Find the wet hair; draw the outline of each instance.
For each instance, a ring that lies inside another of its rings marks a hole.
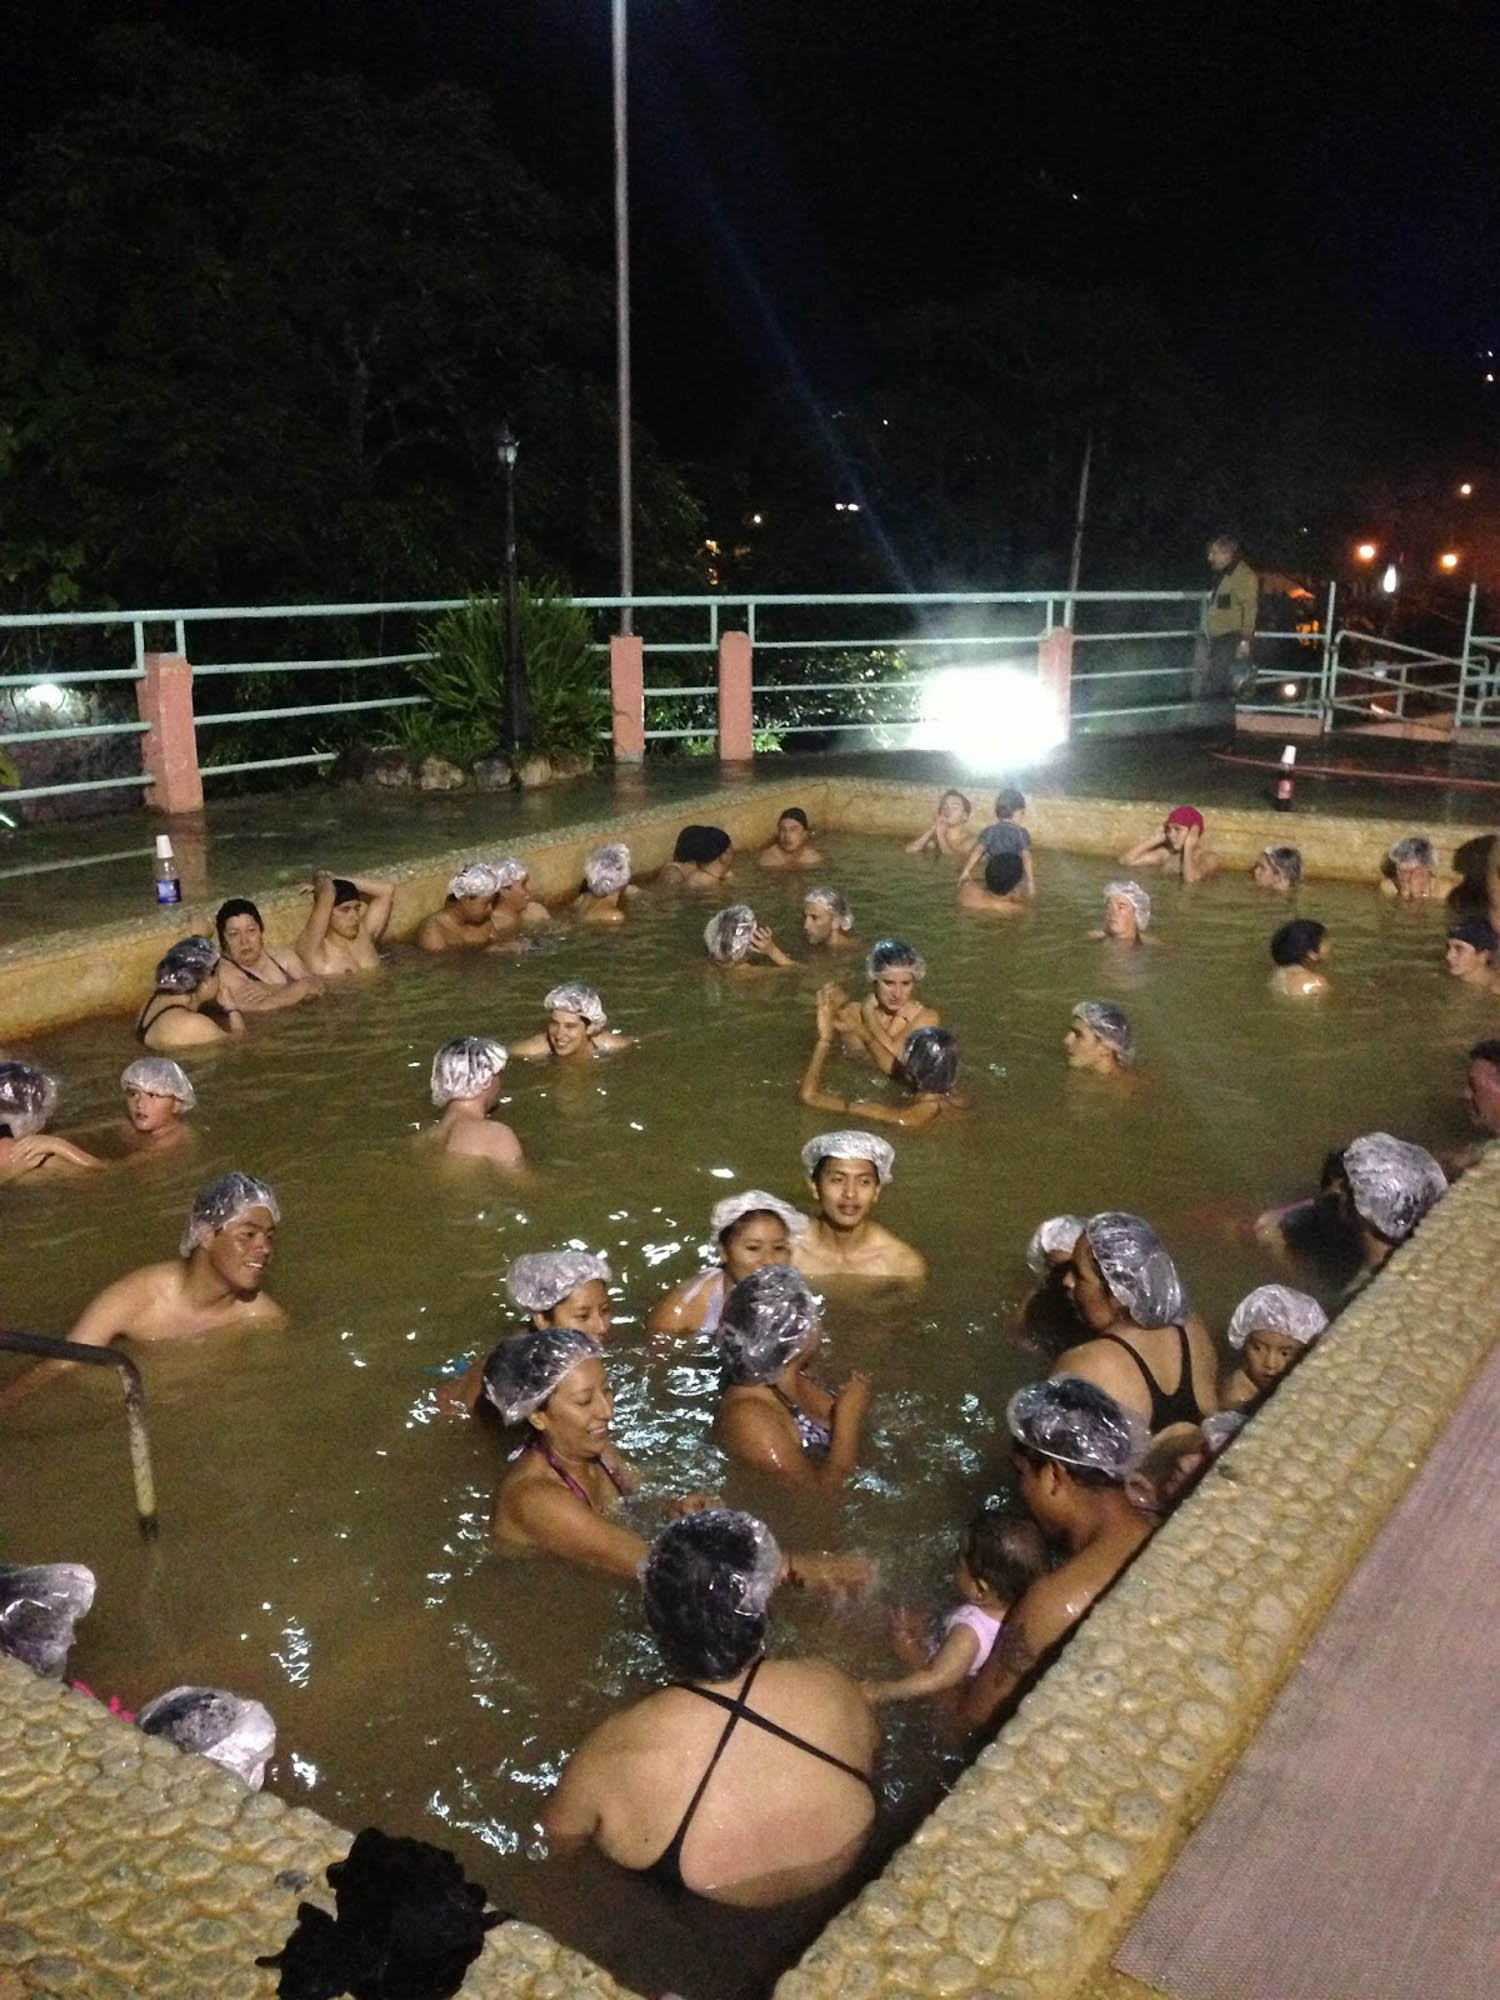
[[[1270,942],[1270,951],[1275,965],[1289,967],[1301,964],[1318,949],[1327,933],[1324,924],[1306,918],[1296,918],[1281,926],[1273,935]]]
[[[1459,919],[1449,927],[1446,939],[1467,944],[1484,957],[1491,958],[1500,950],[1500,934],[1486,916],[1470,915]]]
[[[955,788],[949,788],[941,794],[939,803],[949,798],[956,798],[962,803],[966,815],[972,814],[972,804],[967,796]]]
[[[229,921],[238,916],[249,916],[263,932],[264,924],[260,910],[254,901],[242,896],[225,900],[219,907],[215,916],[215,930],[220,946],[224,947],[226,927]]]
[[[334,876],[332,880],[333,902],[334,907],[358,902],[365,904],[369,899],[353,880]]]
[[[1009,818],[1026,809],[1026,798],[1016,787],[1004,787],[997,794],[994,807],[996,818]]]
[[[810,831],[810,825],[808,816],[804,809],[794,806],[782,811],[778,816],[778,825],[783,821],[790,819],[800,824],[805,831]]]
[[[1258,859],[1265,861],[1293,887],[1299,885],[1303,876],[1303,860],[1300,850],[1290,845],[1274,845],[1263,849]]]
[[[728,833],[721,828],[711,825],[689,824],[681,829],[674,844],[673,861],[696,866],[703,866],[718,859],[732,848],[732,842]]]
[[[1020,854],[1012,851],[1003,851],[989,857],[986,863],[984,876],[986,889],[998,896],[1008,895],[1016,889],[1024,878],[1024,866]]]
[[[975,1580],[990,1587],[1000,1599],[1010,1604],[1047,1569],[1045,1540],[1035,1522],[1026,1516],[986,1508],[972,1518],[963,1532],[960,1544],[961,1557]]]
[[[1500,1070],[1500,1039],[1488,1038],[1475,1044],[1469,1049],[1466,1060],[1470,1064],[1481,1061]]]
[[[677,1680],[716,1682],[730,1679],[763,1651],[769,1627],[768,1603],[781,1569],[781,1554],[770,1531],[751,1515],[716,1507],[673,1520],[655,1539],[641,1567],[644,1616],[670,1674]]]
[[[916,1093],[947,1095],[952,1091],[957,1078],[959,1063],[958,1043],[954,1033],[940,1027],[923,1027],[908,1035],[894,1066],[896,1075]]]

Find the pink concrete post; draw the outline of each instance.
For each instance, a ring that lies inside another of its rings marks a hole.
[[[178,654],[148,653],[144,657],[144,678],[136,683],[139,714],[149,727],[141,740],[143,767],[151,782],[145,793],[145,804],[170,815],[202,811],[203,792],[198,759],[192,697],[192,669],[187,659]]]
[[[718,750],[722,762],[748,762],[753,755],[752,689],[753,651],[749,635],[741,631],[726,631],[720,636],[718,667]]]
[[[639,635],[614,634],[610,640],[610,676],[614,758],[618,764],[643,762],[645,746],[644,725],[643,641]]]
[[[1049,627],[1040,634],[1038,645],[1038,672],[1041,685],[1054,703],[1060,720],[1066,731],[1071,723],[1071,690],[1074,637],[1072,630],[1065,627]]]

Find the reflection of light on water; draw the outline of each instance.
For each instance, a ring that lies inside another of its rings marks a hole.
[[[291,1686],[297,1687],[306,1686],[310,1678],[312,1645],[306,1629],[294,1618],[282,1630],[283,1651],[273,1649],[271,1656],[282,1670]]]
[[[294,1775],[307,1787],[312,1788],[317,1785],[319,1778],[319,1770],[317,1765],[294,1751],[290,1759]]]
[[[1054,700],[1035,675],[1012,667],[944,668],[925,678],[922,693],[923,717],[911,736],[914,746],[948,751],[974,771],[995,770],[1032,763],[1065,741],[1066,731]]]

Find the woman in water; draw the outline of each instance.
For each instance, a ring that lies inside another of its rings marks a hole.
[[[236,1007],[220,997],[220,953],[211,939],[195,935],[174,944],[155,969],[153,993],[142,1008],[134,1030],[136,1039],[152,1051],[165,1052],[219,1044],[244,1031],[244,1019]]]
[[[723,1386],[715,1422],[715,1437],[729,1457],[826,1492],[842,1486],[856,1467],[861,1431],[871,1392],[870,1376],[855,1370],[836,1396],[807,1372],[822,1340],[818,1303],[799,1274],[787,1265],[769,1265],[740,1280],[726,1300],[718,1331]]]
[[[727,1293],[744,1278],[766,1265],[789,1263],[794,1242],[807,1229],[807,1219],[795,1208],[763,1190],[751,1189],[725,1198],[714,1206],[710,1218],[710,1234],[717,1247],[718,1262],[674,1286],[654,1307],[647,1321],[648,1332],[716,1332]]]
[[[658,886],[713,890],[733,877],[733,850],[730,836],[724,829],[709,825],[690,824],[682,828],[677,837],[672,858],[660,871],[656,879]]]
[[[771,968],[786,969],[795,963],[776,943],[770,928],[761,924],[749,905],[737,904],[715,913],[704,928],[704,942],[710,959],[717,965],[731,970],[755,972]],[[752,966],[746,962],[753,957],[765,960],[764,965]]]
[[[286,946],[274,953],[266,946],[263,921],[257,905],[248,898],[231,898],[220,905],[214,922],[222,955],[219,968],[222,1000],[244,1012],[266,1012],[284,1009],[325,993],[324,981],[309,973],[296,953]]]
[[[605,1007],[597,991],[578,982],[567,982],[551,989],[542,999],[546,1018],[543,1031],[511,1044],[511,1054],[528,1060],[590,1060],[634,1046],[635,1037],[608,1031]]]
[[[612,1332],[613,1310],[608,1288],[613,1276],[605,1258],[577,1248],[526,1253],[514,1259],[503,1277],[506,1293],[534,1331],[569,1329],[590,1336],[603,1347]],[[484,1397],[486,1363],[474,1359],[460,1375],[461,1362],[448,1363],[441,1372],[449,1378],[437,1395],[440,1407],[473,1413]]]
[[[908,1037],[919,1028],[941,1026],[939,1012],[917,1000],[915,988],[926,975],[926,963],[909,944],[888,937],[873,944],[865,965],[872,991],[862,1003],[854,1003],[837,988],[832,989],[838,1008],[835,1026],[852,1054],[862,1051],[886,1074],[890,1074],[902,1053]]]
[[[957,1038],[942,1027],[921,1027],[909,1034],[891,1071],[892,1079],[911,1093],[911,1102],[899,1106],[837,1096],[823,1087],[823,1072],[831,1049],[842,997],[836,987],[826,984],[817,995],[817,1036],[798,1091],[799,1101],[807,1106],[918,1130],[946,1113],[968,1110],[968,1102],[955,1091],[959,1063]]]
[[[39,1173],[50,1180],[57,1168],[92,1168],[105,1163],[67,1139],[44,1131],[56,1109],[59,1088],[55,1079],[31,1065],[8,1060],[0,1061],[0,1184]]]

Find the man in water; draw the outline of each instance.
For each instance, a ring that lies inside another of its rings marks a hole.
[[[808,868],[821,865],[822,855],[810,845],[810,830],[808,816],[802,808],[795,806],[784,811],[779,817],[774,841],[760,852],[757,862],[761,868],[780,871]]]
[[[863,1003],[854,1003],[835,988],[839,1009],[835,1025],[851,1055],[863,1051],[885,1074],[890,1074],[909,1037],[918,1028],[941,1026],[940,1014],[917,999],[915,989],[926,973],[925,961],[908,943],[885,937],[873,944],[865,963],[872,990]]]
[[[225,1005],[246,1012],[277,1011],[324,994],[324,981],[310,974],[295,951],[284,947],[273,953],[266,945],[263,920],[258,906],[248,898],[230,898],[219,907],[215,921],[220,950],[219,977],[220,998]]]
[[[313,879],[314,904],[297,942],[298,953],[310,971],[326,978],[379,969],[378,945],[389,924],[394,893],[393,885],[372,879],[335,877],[326,870],[318,870]]]
[[[809,889],[803,899],[802,934],[812,948],[837,953],[846,953],[860,948],[852,934],[853,912],[846,898],[836,889],[822,886]]]
[[[417,930],[416,943],[421,950],[434,953],[452,949],[485,948],[494,941],[492,917],[499,890],[498,872],[486,862],[469,862],[449,882],[443,907],[427,916]]]
[[[608,1031],[606,1009],[597,991],[578,982],[568,982],[551,989],[542,1000],[546,1016],[544,1031],[511,1044],[510,1055],[529,1060],[591,1060],[597,1056],[615,1053],[634,1045],[635,1037]]]
[[[285,1313],[261,1290],[272,1258],[280,1210],[269,1186],[241,1172],[230,1172],[197,1192],[176,1259],[145,1266],[108,1286],[82,1312],[67,1338],[82,1345],[105,1347],[122,1337],[145,1343],[176,1340],[234,1328],[275,1329],[285,1324]],[[79,1364],[50,1359],[25,1372],[0,1393],[0,1408],[17,1402],[55,1375]]]
[[[503,1072],[508,1059],[505,1047],[490,1037],[466,1036],[451,1041],[438,1050],[431,1065],[430,1092],[433,1104],[444,1112],[431,1138],[444,1158],[480,1158],[511,1172],[525,1166],[523,1146],[512,1128],[490,1117],[503,1091]]]
[[[491,927],[494,939],[504,942],[519,933],[551,922],[551,914],[544,903],[532,896],[529,872],[525,864],[514,856],[506,856],[493,866],[498,885],[491,916]]]
[[[837,1278],[925,1280],[928,1265],[918,1252],[872,1219],[872,1212],[893,1172],[894,1151],[888,1142],[872,1133],[852,1130],[822,1134],[802,1148],[801,1160],[819,1206],[805,1233],[793,1244],[792,1261],[805,1276],[821,1280]]]
[[[1006,1412],[1016,1479],[1023,1502],[1044,1533],[1066,1550],[1065,1561],[1028,1587],[1012,1607],[985,1665],[968,1681],[960,1700],[960,1716],[971,1727],[990,1723],[1059,1646],[1150,1537],[1158,1522],[1136,1506],[1125,1487],[1149,1443],[1144,1426],[1103,1390],[1077,1377],[1065,1376],[1025,1387],[1013,1396]]]

